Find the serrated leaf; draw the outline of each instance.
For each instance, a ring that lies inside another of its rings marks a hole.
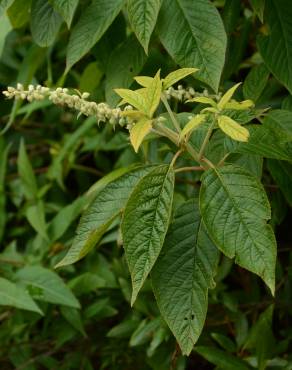
[[[249,138],[249,131],[244,127],[239,124],[231,118],[227,116],[221,114],[218,118],[218,125],[221,130],[227,135],[229,136],[236,141],[247,142]]]
[[[227,103],[226,102],[225,109],[228,110],[246,110],[253,107],[254,105],[253,101],[249,100],[245,100],[240,102],[235,101],[231,101]]]
[[[200,97],[197,97],[190,99],[186,101],[187,103],[196,102],[204,104],[208,104],[215,108],[217,108],[217,106],[216,102],[212,99],[207,97],[202,96],[198,96]]]
[[[175,83],[192,74],[198,71],[198,69],[196,68],[182,68],[168,74],[163,80],[163,88],[166,89],[170,87],[175,84]]]
[[[160,78],[160,70],[159,70],[154,77],[151,82],[146,89],[145,94],[145,98],[147,106],[147,113],[150,118],[152,118],[160,102],[161,95],[162,89],[162,82]]]
[[[217,366],[221,369],[228,370],[249,370],[251,369],[248,364],[239,358],[232,355],[216,348],[215,347],[203,346],[197,346],[194,350],[208,361]]]
[[[33,0],[31,10],[31,29],[32,35],[35,41],[39,46],[44,47],[48,47],[53,43],[62,23],[62,19],[58,12],[57,13],[50,3],[46,0]]]
[[[123,88],[128,88],[133,84],[133,79],[142,69],[146,61],[146,54],[134,35],[132,34],[123,42],[114,49],[109,58],[106,70],[106,77],[105,81],[106,91],[106,101],[113,106],[117,104],[120,98],[115,93],[113,89],[118,87]]]
[[[287,141],[292,141],[292,112],[282,109],[283,110],[278,109],[270,111],[265,117],[263,123],[265,127],[266,127],[277,134],[284,142]]]
[[[292,93],[292,45],[291,40],[292,26],[291,22],[292,14],[292,9],[290,0],[266,0],[266,20],[268,27],[268,36],[259,35],[258,40],[258,48],[266,66],[281,83]]]
[[[191,119],[183,128],[180,134],[180,140],[181,140],[187,135],[191,133],[203,123],[204,123],[205,119],[206,119],[205,115],[199,114],[191,118]]]
[[[270,73],[266,66],[262,63],[252,68],[246,78],[243,85],[243,92],[245,99],[250,99],[255,102],[257,101],[263,92],[267,84]]]
[[[148,47],[151,35],[154,29],[157,19],[162,0],[128,0],[128,8],[127,6],[129,20],[132,27],[139,41],[143,47],[147,55],[148,52]]]
[[[28,266],[21,269],[16,272],[16,278],[18,279],[19,283],[23,285],[27,288],[34,299],[55,304],[63,305],[75,308],[80,308],[80,304],[71,291],[65,284],[61,278],[54,272],[50,270],[40,266]]]
[[[137,84],[139,84],[144,87],[148,87],[152,81],[153,79],[153,77],[145,76],[137,76],[133,78],[139,83]]]
[[[93,47],[106,31],[112,23],[122,8],[125,0],[95,0],[83,11],[79,20],[73,29],[70,37],[67,51],[66,72],[77,62]]]
[[[137,153],[139,148],[145,137],[150,131],[152,127],[152,120],[146,119],[142,119],[136,123],[132,128],[130,131],[130,139],[131,143],[133,146],[136,153]]]
[[[59,13],[67,24],[70,29],[70,27],[71,23],[76,9],[78,4],[79,0],[49,0],[49,1],[57,12]]]
[[[271,217],[270,206],[265,191],[263,187],[254,176],[244,170],[240,167],[232,165],[228,165],[221,168],[211,169],[204,173],[201,179],[202,183],[200,194],[200,208],[203,220],[210,236],[217,246],[224,254],[230,258],[235,258],[235,262],[258,275],[262,278],[273,294],[275,289],[275,276],[276,244],[274,235],[271,227],[267,222]]]
[[[0,306],[10,306],[39,313],[39,314],[43,314],[40,309],[31,297],[23,288],[18,286],[14,283],[4,278],[0,277]]]
[[[132,170],[128,173],[123,174],[119,177],[114,179],[103,187],[81,218],[73,243],[71,247],[64,258],[58,263],[56,267],[59,267],[71,264],[76,262],[85,256],[98,242],[114,219],[119,216],[127,201],[136,183],[152,169],[152,167],[147,166],[145,167],[140,167]]]
[[[237,88],[242,84],[240,82],[229,89],[222,97],[218,103],[217,106],[219,110],[223,110],[228,102],[230,101]]]
[[[217,91],[225,59],[226,45],[226,34],[222,20],[214,4],[207,0],[171,0],[164,0],[161,7],[158,22],[158,32],[162,43],[174,60],[178,64],[182,67],[194,67],[199,69],[195,76],[199,80],[204,82],[210,86],[213,90]]]
[[[121,97],[122,97],[125,102],[126,100],[126,102],[147,115],[148,113],[146,100],[144,96],[141,93],[127,89],[115,89],[114,91]]]
[[[174,184],[174,173],[173,168],[167,165],[162,165],[157,167],[141,179],[134,189],[126,205],[121,227],[124,247],[127,260],[131,276],[133,289],[131,303],[133,305],[140,290],[144,282],[151,270],[161,250],[168,227],[171,213]]]
[[[197,200],[189,200],[178,208],[173,222],[166,237],[163,248],[151,273],[154,292],[158,305],[164,319],[174,334],[184,355],[189,355],[201,332],[205,321],[208,304],[208,289],[214,286],[213,278],[215,274],[219,256],[219,252],[207,235],[200,214]]]

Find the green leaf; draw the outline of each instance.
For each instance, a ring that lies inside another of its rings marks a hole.
[[[26,216],[29,222],[36,232],[40,234],[44,239],[48,240],[47,229],[45,218],[44,203],[40,200],[39,200],[34,204],[29,206],[26,210]]]
[[[76,9],[78,4],[79,0],[49,0],[49,1],[54,8],[62,17],[67,24],[70,29],[70,27],[71,23]]]
[[[10,306],[39,313],[39,314],[43,314],[40,309],[27,292],[23,288],[18,286],[15,284],[4,278],[0,277],[0,305],[5,306]]]
[[[229,89],[222,97],[218,103],[217,106],[219,110],[223,110],[234,94],[236,90],[240,85],[242,83],[238,83]]]
[[[20,284],[25,285],[34,299],[55,304],[63,305],[75,308],[80,308],[80,304],[71,291],[65,284],[61,278],[54,272],[50,270],[40,266],[27,266],[17,271],[16,276]]]
[[[0,0],[0,18],[8,8],[13,4],[14,0]]]
[[[137,84],[139,84],[143,87],[148,87],[152,81],[153,79],[153,77],[145,76],[137,76],[133,78],[139,83]]]
[[[107,184],[97,195],[93,202],[85,212],[81,218],[79,225],[77,229],[75,238],[71,247],[64,258],[58,263],[56,267],[59,267],[71,264],[76,262],[85,256],[99,241],[114,219],[119,216],[127,201],[136,183],[152,169],[152,167],[147,166],[145,167],[140,167],[122,175],[121,177],[115,179]]]
[[[154,29],[157,19],[162,0],[128,0],[128,8],[127,6],[129,20],[132,27],[139,41],[143,47],[146,53],[148,53],[148,47],[151,35]]]
[[[158,330],[161,325],[161,319],[158,317],[150,321],[146,319],[142,321],[138,327],[134,332],[131,337],[129,343],[130,347],[135,347],[147,343],[154,334]]]
[[[275,288],[275,276],[276,244],[274,235],[271,226],[266,223],[271,217],[270,206],[264,188],[254,176],[244,170],[240,167],[233,165],[228,165],[221,168],[211,169],[204,173],[201,179],[202,183],[200,194],[200,208],[203,220],[210,236],[217,246],[227,257],[231,258],[235,257],[235,262],[241,266],[259,275],[270,289],[273,295]]]
[[[194,350],[208,361],[217,366],[221,369],[228,370],[249,370],[250,368],[247,363],[246,364],[243,360],[216,348],[212,347],[204,346],[196,346]]]
[[[247,142],[249,137],[249,131],[231,118],[227,116],[221,114],[218,118],[218,125],[221,130],[227,135],[229,136],[236,141]]]
[[[4,48],[6,37],[11,30],[12,30],[12,26],[8,17],[5,13],[4,15],[0,16],[0,56],[1,58],[2,54]]]
[[[87,65],[82,74],[80,78],[79,85],[79,90],[82,92],[87,92],[91,94],[93,93],[95,89],[99,86],[102,78],[104,74],[102,70],[99,67],[97,62],[92,62]],[[94,76],[94,78],[91,77]]]
[[[212,99],[207,97],[202,96],[196,97],[186,101],[189,103],[193,102],[197,102],[199,103],[211,105],[212,107],[217,108],[217,106],[216,102]]]
[[[281,161],[269,159],[267,161],[267,167],[276,183],[280,188],[283,194],[290,206],[292,206],[292,165],[289,163],[285,161]]]
[[[262,64],[257,65],[252,68],[246,78],[243,85],[243,94],[245,98],[246,99],[250,99],[254,102],[256,102],[259,98],[263,92],[267,84],[269,76],[269,71],[263,62]]]
[[[48,47],[53,43],[62,23],[62,19],[60,15],[54,9],[47,0],[33,0],[31,10],[31,29],[32,35],[35,41],[39,46],[44,47]]]
[[[124,0],[95,0],[84,10],[78,22],[74,27],[70,36],[67,52],[66,72],[68,72],[70,68],[84,56],[100,39],[112,23],[120,11],[124,3]]]
[[[82,334],[85,338],[87,337],[82,320],[80,313],[80,310],[77,310],[76,308],[65,306],[61,306],[60,311],[62,315],[68,323],[70,323],[71,326]]]
[[[130,104],[137,109],[147,115],[148,113],[147,105],[145,97],[141,93],[127,89],[115,89],[114,91],[121,97],[129,104]]]
[[[29,21],[30,17],[31,6],[32,0],[28,0],[24,2],[23,0],[15,0],[11,7],[7,10],[7,14],[14,29],[15,28],[19,28],[23,26]]]
[[[292,26],[291,22],[292,14],[292,9],[290,0],[266,0],[266,20],[269,30],[269,34],[266,36],[258,36],[258,47],[265,64],[278,80],[292,93],[292,44],[291,40]]]
[[[226,34],[222,20],[214,4],[207,0],[170,0],[163,0],[158,22],[158,28],[159,36],[163,45],[175,61],[182,67],[191,67],[200,68],[196,75],[197,79],[206,83],[215,91],[217,91],[225,59],[226,45]]]
[[[129,88],[133,83],[133,79],[136,75],[140,73],[146,61],[146,56],[143,49],[138,42],[134,35],[130,35],[127,39],[116,48],[111,54],[107,65],[106,72],[105,88],[106,90],[106,100],[109,104],[114,106],[118,103],[119,99],[113,90],[117,87],[125,88]]]
[[[19,150],[18,157],[17,161],[18,171],[22,184],[24,192],[25,195],[28,200],[35,199],[37,198],[38,189],[36,180],[33,169],[28,157],[25,147],[24,141],[22,140],[21,139]]]
[[[265,6],[265,1],[267,0],[249,0],[254,11],[262,23],[263,23],[264,14]]]
[[[180,134],[180,140],[181,140],[187,135],[191,133],[196,129],[203,123],[205,122],[206,116],[201,114],[198,114],[196,115],[190,119],[190,120],[183,128]]]
[[[168,74],[163,80],[163,88],[166,89],[167,89],[172,86],[177,82],[190,75],[198,71],[198,69],[196,68],[182,68]]]
[[[7,218],[6,213],[6,202],[5,181],[7,169],[8,155],[10,147],[10,144],[6,145],[6,146],[2,135],[0,139],[0,243],[2,240],[5,229],[6,219]]]
[[[144,119],[142,119],[136,123],[132,128],[130,131],[130,139],[131,143],[133,146],[136,153],[137,153],[139,148],[145,137],[150,131],[152,127],[152,120]]]
[[[265,117],[264,122],[264,126],[275,132],[283,141],[292,141],[292,112],[285,110],[276,109],[269,112],[267,116]]]
[[[131,303],[133,305],[140,290],[143,284],[151,270],[161,250],[168,227],[171,213],[172,205],[174,182],[174,173],[173,168],[167,165],[162,165],[157,167],[141,179],[134,189],[126,205],[121,227],[122,227],[122,237],[127,260],[131,276],[133,289]]]
[[[145,98],[147,106],[147,113],[150,118],[152,118],[160,102],[161,95],[162,91],[162,82],[160,78],[160,70],[159,70],[146,89],[145,94]]]
[[[166,237],[163,248],[151,273],[154,292],[159,308],[163,317],[175,336],[180,346],[183,355],[189,355],[201,332],[205,321],[208,304],[208,289],[214,287],[215,284],[213,278],[215,274],[219,255],[218,251],[207,235],[200,214],[197,200],[189,200],[181,206],[177,211],[173,222]]]

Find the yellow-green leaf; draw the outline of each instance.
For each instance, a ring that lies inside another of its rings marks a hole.
[[[222,97],[217,106],[219,107],[217,108],[221,110],[224,109],[226,104],[229,102],[237,88],[239,87],[241,83],[238,83],[228,90]]]
[[[128,117],[134,120],[139,120],[144,117],[145,117],[145,113],[140,111],[134,110],[126,110],[120,113],[120,115],[124,117]]]
[[[130,131],[130,140],[132,145],[133,145],[135,152],[137,152],[142,142],[145,137],[150,131],[152,127],[152,120],[144,119],[143,119],[136,123]]]
[[[220,115],[218,119],[218,124],[221,130],[226,134],[236,141],[247,142],[249,138],[249,131],[231,118],[227,116],[223,115]]]
[[[203,123],[205,119],[205,117],[204,115],[198,114],[191,118],[191,119],[184,127],[180,134],[180,142],[185,136],[193,131]]]
[[[143,96],[143,95],[136,91],[134,91],[127,89],[115,89],[114,91],[121,97],[122,97],[124,101],[128,103],[134,107],[138,110],[143,112],[147,114],[146,106],[147,104],[145,99]]]
[[[254,105],[253,101],[251,100],[245,100],[240,102],[232,101],[228,102],[225,106],[225,109],[240,110],[245,110],[253,107]]]
[[[134,77],[134,78],[138,84],[139,84],[144,87],[148,87],[152,81],[153,79],[152,77],[146,76],[138,76]]]
[[[196,68],[182,68],[168,74],[163,81],[163,88],[166,89],[168,88],[177,82],[191,74],[192,74],[198,71],[198,69]]]
[[[214,107],[215,109],[217,106],[216,102],[212,99],[207,97],[202,96],[200,97],[196,97],[186,101],[187,103],[196,102],[204,104],[208,104]]]
[[[156,74],[147,88],[146,93],[146,97],[145,97],[147,104],[147,112],[149,117],[152,118],[152,117],[158,106],[160,102],[161,95],[162,89],[162,82],[160,78],[160,69]]]

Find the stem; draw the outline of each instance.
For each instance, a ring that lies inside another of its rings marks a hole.
[[[177,151],[172,159],[171,164],[170,162],[170,166],[171,166],[173,167],[176,161],[179,156],[183,151],[182,149],[181,149]]]
[[[231,153],[228,153],[224,155],[222,159],[218,162],[217,166],[219,167],[223,165],[225,161],[230,154]]]
[[[166,97],[164,94],[162,92],[161,99],[169,115],[174,126],[179,133],[181,130],[180,125],[177,120],[172,110],[171,109]]]
[[[203,167],[199,166],[191,166],[187,167],[182,167],[175,170],[176,173],[182,172],[193,171],[203,171],[204,169]]]
[[[158,134],[166,137],[171,141],[177,146],[179,146],[179,136],[177,133],[170,129],[164,126],[159,125],[156,129],[152,129],[152,131]]]
[[[199,160],[201,160],[203,156],[205,150],[210,138],[215,124],[216,118],[215,118],[209,128],[203,142],[199,152]]]

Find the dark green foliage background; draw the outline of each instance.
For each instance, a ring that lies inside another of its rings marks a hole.
[[[202,335],[189,358],[182,357],[171,333],[161,318],[148,280],[132,309],[130,305],[131,287],[128,269],[123,253],[118,222],[113,223],[96,248],[79,263],[57,270],[53,269],[71,245],[80,215],[89,201],[86,191],[96,182],[111,171],[138,163],[170,162],[164,142],[154,141],[136,155],[129,143],[126,130],[106,124],[97,125],[94,119],[77,118],[75,112],[57,107],[46,101],[26,105],[0,97],[0,122],[2,131],[0,145],[0,276],[21,287],[26,296],[19,294],[20,302],[7,305],[1,293],[13,289],[0,282],[0,370],[71,369],[159,370],[208,369],[228,370],[247,369],[292,369],[292,276],[291,272],[292,246],[291,222],[292,178],[291,153],[260,137],[254,152],[248,151],[249,169],[261,177],[272,206],[272,223],[278,240],[278,259],[276,273],[276,294],[273,298],[258,277],[235,265],[226,257],[221,257],[214,290],[210,290],[208,315]],[[0,87],[3,91],[8,85],[38,83],[51,87],[64,86],[90,92],[92,100],[105,101],[114,106],[120,100],[112,88],[136,86],[132,82],[136,74],[153,76],[160,67],[163,76],[179,67],[199,67],[200,71],[196,80],[190,76],[182,84],[201,91],[205,88],[224,91],[237,82],[244,81],[241,93],[245,99],[253,99],[258,109],[273,108],[267,123],[281,138],[281,142],[292,142],[292,3],[288,0],[217,0],[165,0],[161,1],[79,0],[0,0]],[[174,204],[176,208],[184,199],[198,196],[198,182],[193,173],[178,178]],[[146,3],[149,18],[141,29],[135,6]],[[179,112],[191,109],[175,101],[172,107]],[[241,154],[234,154],[234,161],[242,162]],[[192,40],[190,49],[181,40]],[[261,168],[261,156],[271,158],[265,159]],[[209,149],[211,156],[216,148]]]

